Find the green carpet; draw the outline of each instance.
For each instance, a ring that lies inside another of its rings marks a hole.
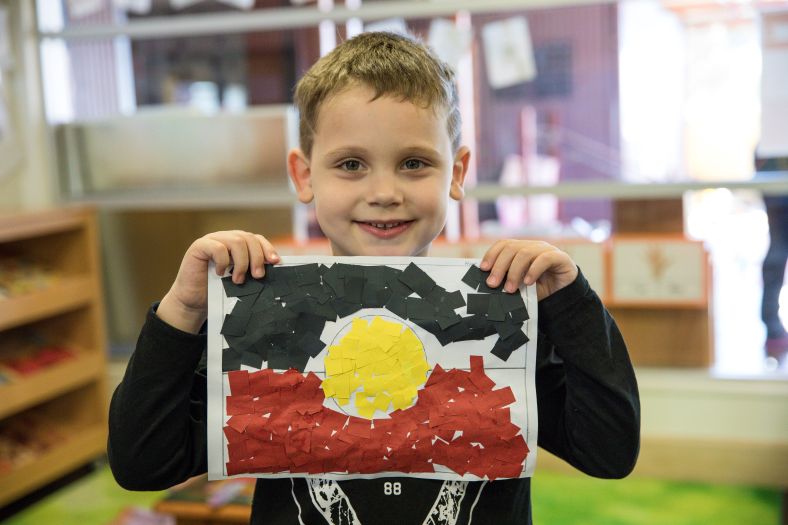
[[[532,486],[533,517],[536,524],[635,525],[779,525],[780,499],[778,491],[756,488],[713,485],[698,483],[665,481],[639,478],[629,478],[622,480],[599,480],[580,475],[572,476],[537,470]]]
[[[698,483],[671,482],[636,478],[614,481],[598,480],[582,476],[571,476],[538,470],[533,483],[533,516],[537,525],[753,525],[779,525],[779,496],[776,491],[746,487],[717,486]],[[125,508],[134,506],[149,507],[162,497],[163,493],[128,492],[117,486],[106,466],[71,485],[36,505],[6,521],[6,525],[106,525]]]
[[[132,492],[119,487],[115,481],[108,467],[99,467],[96,471],[64,488],[42,501],[4,521],[4,525],[106,525],[119,515],[125,508],[132,507],[148,508],[164,497],[165,492]]]

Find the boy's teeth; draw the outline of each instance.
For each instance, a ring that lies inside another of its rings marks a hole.
[[[380,229],[390,229],[397,226],[402,223],[393,223],[389,224],[377,223],[370,223],[374,226]]]

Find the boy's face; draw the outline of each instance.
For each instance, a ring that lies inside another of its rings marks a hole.
[[[463,195],[462,185],[468,164],[469,152],[464,146],[454,155],[444,113],[386,96],[370,101],[375,93],[365,86],[355,86],[345,90],[324,102],[320,109],[310,159],[299,150],[291,151],[288,158],[289,171],[302,202],[307,203],[314,199],[318,223],[330,241],[333,255],[359,255],[406,256],[426,255],[431,243],[441,231],[445,223],[449,197],[459,201]]]

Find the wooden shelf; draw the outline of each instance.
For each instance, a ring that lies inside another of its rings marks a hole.
[[[49,450],[35,459],[9,472],[0,474],[0,506],[4,505],[89,462],[103,453],[106,449],[107,430],[105,424],[95,424],[78,430],[71,430],[69,439],[62,444]]]
[[[0,425],[25,425],[24,419],[15,424],[14,419],[30,417],[40,429],[28,429],[32,433],[51,430],[64,437],[56,445],[10,472],[0,473],[0,506],[7,504],[69,473],[105,452],[107,431],[106,340],[96,218],[94,210],[73,207],[32,213],[0,214],[0,253],[23,263],[52,269],[56,277],[48,287],[25,294],[0,300],[0,335],[8,342],[0,351],[2,359],[12,357],[17,349],[14,332],[20,332],[19,340],[31,340],[36,347],[39,341],[76,350],[74,357],[27,375],[13,374],[9,382],[0,386]]]
[[[642,310],[647,309],[676,310],[680,311],[685,310],[700,310],[704,311],[709,309],[708,301],[698,301],[694,302],[686,301],[681,302],[677,301],[656,301],[652,300],[646,301],[630,301],[610,299],[604,299],[604,303],[607,308]]]
[[[19,376],[9,383],[0,386],[0,418],[4,418],[34,405],[45,402],[69,391],[96,380],[105,374],[105,362],[103,357],[95,352],[78,353],[75,358],[68,360],[27,376]]]
[[[50,287],[24,295],[0,300],[0,330],[4,330],[70,311],[87,304],[96,299],[96,292],[93,280],[89,275],[59,278],[57,282]]]
[[[31,213],[0,214],[0,242],[10,242],[75,230],[83,227],[86,213],[84,209],[75,208],[63,210],[51,210],[43,212]]]

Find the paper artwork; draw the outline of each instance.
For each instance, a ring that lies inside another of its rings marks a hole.
[[[396,475],[438,479],[473,480],[530,476],[533,470],[537,423],[533,369],[536,347],[536,299],[532,286],[512,295],[486,285],[486,275],[472,261],[457,259],[345,257],[288,257],[281,265],[268,266],[264,279],[248,278],[242,286],[214,275],[209,279],[209,475],[214,479],[237,475],[269,477],[302,476],[342,479]]]
[[[492,88],[498,89],[533,80],[537,73],[532,45],[527,20],[523,17],[516,17],[508,19],[489,23],[482,28],[482,33],[488,81]]]
[[[706,256],[702,242],[679,239],[656,239],[650,238],[634,239],[622,239],[614,239],[611,249],[611,285],[612,299],[617,302],[636,304],[680,304],[706,306],[708,291],[708,272]]]

